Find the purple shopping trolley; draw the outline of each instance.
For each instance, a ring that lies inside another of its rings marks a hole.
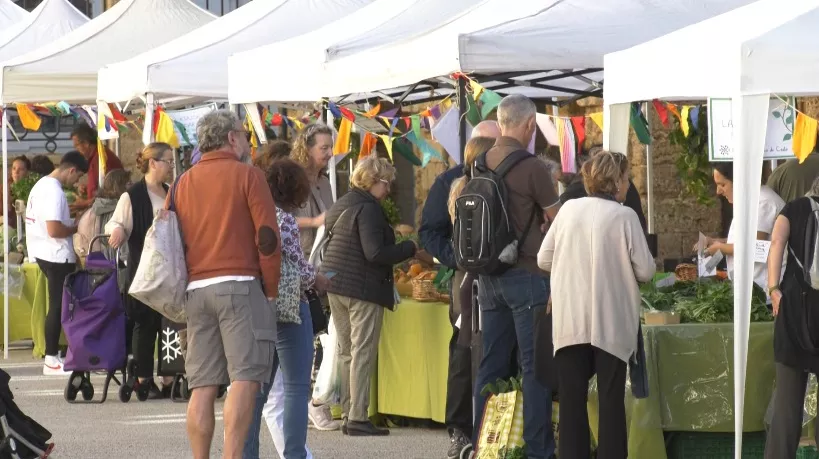
[[[117,281],[117,272],[118,256],[113,260],[107,259],[102,252],[92,252],[91,248],[97,240],[107,237],[101,235],[93,238],[90,245],[85,268],[69,275],[66,279],[63,291],[61,321],[68,345],[68,350],[64,364],[65,369],[72,371],[64,393],[65,399],[70,403],[76,402],[77,394],[81,393],[84,401],[93,403],[94,389],[90,379],[90,373],[96,371],[106,371],[106,376],[101,400],[94,403],[102,403],[106,400],[108,388],[112,379],[121,386],[120,382],[116,377],[116,372],[121,371],[125,381],[126,353],[126,319],[125,310]]]

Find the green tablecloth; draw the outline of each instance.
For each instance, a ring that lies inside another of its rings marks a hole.
[[[644,326],[643,331],[645,340],[650,396],[641,400],[634,399],[628,387],[626,396],[627,420],[629,426],[629,457],[663,459],[667,455],[662,431],[733,432],[733,323],[720,324],[693,324],[658,326]],[[744,420],[745,432],[764,431],[764,416],[771,396],[775,374],[773,356],[773,323],[753,323],[750,329]],[[590,423],[595,437],[597,436],[597,393],[591,392],[589,398],[588,407]]]
[[[20,299],[13,296],[9,298],[9,342],[32,338],[34,347],[33,352],[34,357],[40,358],[44,355],[45,349],[44,324],[48,308],[47,279],[36,263],[26,263],[22,265],[22,270],[25,281]],[[3,324],[2,312],[0,312],[0,328]],[[61,344],[65,344],[65,338],[61,335]],[[0,294],[0,302],[4,298]]]
[[[452,333],[448,312],[448,305],[441,303],[422,303],[404,298],[395,311],[385,311],[378,353],[378,365],[371,392],[370,415],[377,413],[403,416],[422,419],[431,419],[440,423],[445,422],[446,391],[448,368],[448,348]]]

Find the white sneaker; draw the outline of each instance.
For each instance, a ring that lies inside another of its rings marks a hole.
[[[315,428],[321,431],[333,431],[341,429],[341,423],[333,419],[329,404],[319,406],[315,406],[312,401],[308,401],[308,417]]]
[[[61,376],[68,375],[72,372],[64,370],[63,364],[63,360],[58,356],[50,356],[46,355],[44,360],[43,375],[48,376]]]

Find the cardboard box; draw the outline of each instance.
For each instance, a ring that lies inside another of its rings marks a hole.
[[[680,316],[676,312],[656,311],[646,311],[644,314],[645,325],[671,325],[680,323]]]

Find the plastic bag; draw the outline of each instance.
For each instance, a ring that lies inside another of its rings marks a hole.
[[[338,357],[337,346],[337,337],[332,314],[328,321],[327,333],[319,336],[320,341],[324,352],[322,360],[313,390],[313,400],[325,404],[330,404],[337,403],[340,398],[340,361]]]
[[[487,399],[481,426],[476,459],[493,459],[505,456],[505,451],[524,446],[523,435],[523,393],[519,390],[492,395]]]
[[[9,290],[8,294],[10,298],[22,299],[24,285],[25,283],[25,276],[21,265],[13,264],[9,264]],[[4,290],[4,273],[0,269],[0,291],[3,295],[7,294]]]
[[[186,323],[186,316],[184,305],[185,295],[188,282],[183,242],[176,213],[168,210],[161,210],[156,216],[152,225],[146,233],[143,251],[133,280],[129,290],[130,295],[158,312],[173,322]]]

